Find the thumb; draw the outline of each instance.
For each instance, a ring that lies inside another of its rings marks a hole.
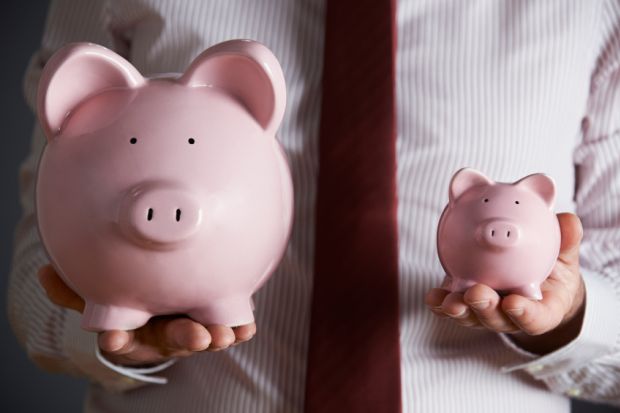
[[[84,310],[84,300],[66,285],[51,265],[46,265],[41,267],[38,273],[40,283],[45,290],[48,297],[54,304],[81,312]]]
[[[558,259],[568,265],[578,264],[579,260],[579,248],[583,233],[582,223],[577,215],[570,213],[561,213],[556,215],[559,223],[561,234],[561,240],[560,251]]]

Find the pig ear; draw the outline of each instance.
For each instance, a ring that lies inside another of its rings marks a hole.
[[[138,71],[128,62],[120,56],[108,49],[94,44],[86,43],[73,43],[62,48],[53,55],[44,68],[39,85],[37,100],[37,114],[46,136],[50,139],[59,132],[64,121],[70,112],[80,103],[86,99],[109,88],[124,87],[132,88],[140,86],[144,83],[144,79]]]
[[[494,182],[477,170],[470,168],[462,168],[454,174],[450,182],[449,195],[449,202],[452,203],[465,192],[472,187],[483,185],[492,185]]]
[[[521,179],[513,184],[525,188],[539,195],[545,202],[550,209],[553,208],[555,200],[555,184],[552,178],[544,174],[539,173],[535,174],[529,175]]]
[[[247,40],[231,40],[213,46],[201,53],[191,64],[178,82],[190,86],[203,86],[208,85],[222,89],[240,101],[266,132],[274,135],[282,120],[286,103],[286,93],[284,77],[279,63],[271,51],[266,47],[258,42]]]

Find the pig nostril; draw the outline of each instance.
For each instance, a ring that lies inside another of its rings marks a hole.
[[[495,233],[495,232],[493,229],[491,232],[491,236],[493,237]]]
[[[507,231],[507,237],[510,237],[510,231]]]
[[[150,221],[152,220],[153,216],[153,209],[151,208],[149,208],[147,214],[147,220]]]
[[[181,217],[181,211],[182,210],[178,209],[176,211],[176,221],[179,222]]]

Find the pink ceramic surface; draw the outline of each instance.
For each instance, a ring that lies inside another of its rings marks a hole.
[[[286,246],[292,218],[292,186],[288,166],[275,135],[283,116],[286,100],[283,73],[274,55],[261,44],[243,39],[216,44],[199,55],[182,75],[145,79],[130,63],[104,47],[84,43],[68,45],[55,54],[44,69],[38,93],[38,115],[48,140],[39,165],[36,195],[39,232],[53,264],[65,281],[87,301],[81,325],[88,330],[133,329],[145,324],[152,315],[184,313],[204,324],[242,325],[253,321],[251,296],[275,269]]]
[[[437,240],[438,253],[442,266],[451,280],[448,289],[454,292],[461,292],[477,283],[482,283],[504,293],[515,293],[536,299],[542,299],[540,285],[550,273],[558,257],[560,245],[560,230],[557,218],[553,211],[555,195],[555,185],[551,178],[542,174],[530,175],[512,184],[494,182],[479,172],[469,168],[458,170],[451,180],[449,191],[449,202],[443,212],[438,225]]]

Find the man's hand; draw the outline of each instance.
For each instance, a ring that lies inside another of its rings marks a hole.
[[[513,339],[523,347],[530,351],[542,354],[550,352],[568,343],[578,335],[581,325],[585,299],[585,291],[579,268],[579,246],[582,236],[582,227],[579,219],[575,214],[563,213],[557,215],[561,231],[561,244],[559,256],[551,273],[541,286],[543,299],[538,302],[516,294],[512,294],[502,298],[492,289],[485,285],[477,284],[463,293],[451,293],[441,288],[434,288],[427,293],[425,302],[432,312],[442,317],[452,319],[461,325],[476,328],[484,328],[497,332],[513,333]]]
[[[135,330],[130,331],[114,330],[99,333],[98,341],[102,354],[113,363],[130,366],[160,363],[172,357],[185,357],[204,350],[213,351],[221,350],[233,345],[250,340],[256,332],[256,327],[255,323],[233,328],[221,325],[204,326],[187,317],[173,316],[162,316],[152,318],[147,324]],[[55,304],[81,312],[84,308],[84,300],[69,288],[50,265],[46,265],[39,270],[39,279],[49,298]]]

